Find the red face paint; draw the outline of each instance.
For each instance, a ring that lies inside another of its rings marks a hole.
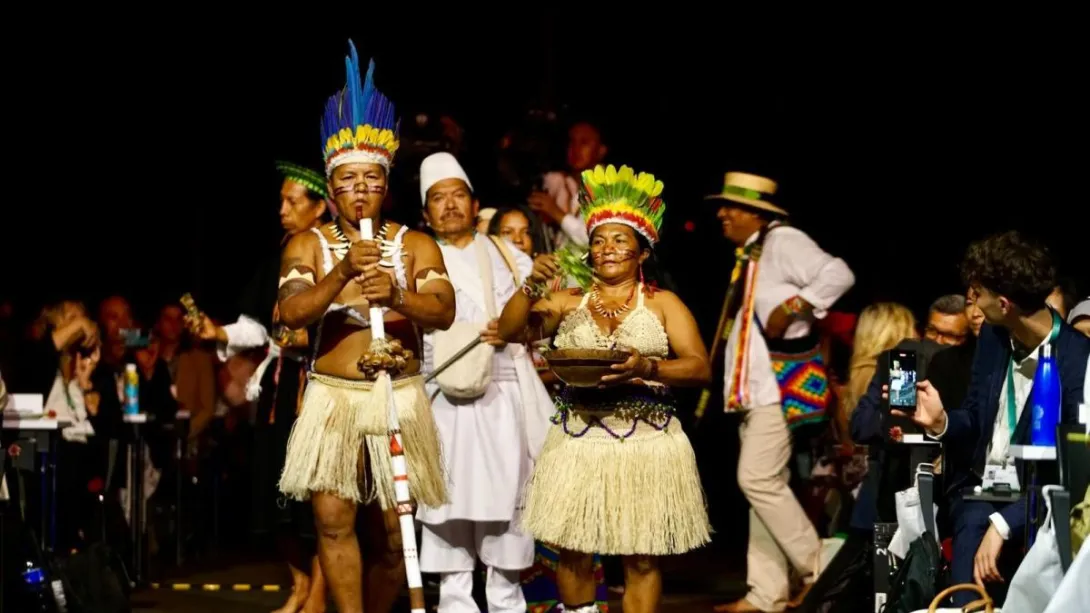
[[[617,249],[615,250],[604,250],[592,253],[592,261],[596,264],[602,263],[607,255],[612,256],[616,263],[618,263],[632,259],[635,259],[637,254],[636,251],[628,249]]]

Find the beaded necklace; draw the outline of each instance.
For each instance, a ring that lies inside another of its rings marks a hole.
[[[594,310],[602,316],[608,319],[614,319],[626,312],[630,309],[630,305],[637,289],[638,285],[634,284],[628,296],[623,304],[619,307],[615,309],[607,309],[602,302],[598,284],[595,283],[590,296]]]

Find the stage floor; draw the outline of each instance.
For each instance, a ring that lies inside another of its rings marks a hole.
[[[142,590],[132,597],[133,610],[160,613],[248,613],[267,612],[280,606],[287,597],[290,581],[286,568],[276,563],[238,559],[210,564],[198,564],[159,583],[157,587]],[[743,559],[708,550],[664,560],[664,597],[661,612],[672,613],[710,611],[711,605],[741,597],[745,590]],[[610,603],[610,612],[622,611],[619,600]],[[436,603],[434,590],[429,590],[429,609]],[[265,591],[265,586],[280,586],[279,592]],[[247,591],[239,591],[239,585],[250,587]],[[394,611],[407,610],[407,603]],[[175,584],[182,584],[180,589],[175,589]],[[336,610],[330,605],[329,612]]]

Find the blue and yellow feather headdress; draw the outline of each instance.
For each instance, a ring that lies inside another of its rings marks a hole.
[[[346,87],[330,98],[327,103],[321,125],[324,148],[325,170],[328,177],[338,165],[357,162],[378,164],[389,170],[399,145],[398,128],[393,103],[375,87],[373,80],[375,64],[371,61],[362,84],[360,78],[360,63],[354,43],[350,40],[350,55],[345,58],[346,72]]]

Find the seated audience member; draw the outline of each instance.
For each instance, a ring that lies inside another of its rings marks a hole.
[[[1069,314],[1076,304],[1078,300],[1073,281],[1067,278],[1061,278],[1057,286],[1055,287],[1046,300],[1046,304],[1060,315],[1061,319],[1067,320]]]
[[[1008,232],[971,244],[961,267],[970,295],[986,318],[978,339],[968,391],[960,407],[948,406],[930,381],[921,381],[913,420],[942,442],[956,473],[948,473],[949,507],[953,525],[953,583],[988,583],[1004,581],[999,567],[1000,551],[1019,552],[1022,544],[1006,547],[1007,540],[1021,540],[1026,524],[1026,506],[1022,501],[1002,504],[963,500],[963,490],[980,484],[986,468],[1021,466],[1010,457],[1010,446],[1029,443],[1031,411],[1026,410],[1041,347],[1047,342],[1052,346],[1062,385],[1061,423],[1076,423],[1090,348],[1090,341],[1062,321],[1045,302],[1057,284],[1055,267],[1047,250],[1014,232]],[[962,606],[972,600],[967,591],[955,595],[955,605]]]
[[[1090,337],[1090,296],[1077,304],[1071,310],[1068,316],[1068,323],[1080,332],[1089,337]]]
[[[64,548],[77,546],[80,530],[86,527],[89,505],[87,485],[102,466],[96,459],[93,447],[94,431],[89,420],[89,412],[98,411],[98,396],[91,383],[91,375],[97,363],[99,354],[97,327],[88,319],[83,304],[73,301],[65,301],[44,308],[39,317],[31,326],[28,343],[20,353],[29,393],[43,393],[45,414],[62,421],[61,440],[57,446],[59,458],[56,469],[58,484],[57,491],[59,507],[71,511],[58,515],[58,544]]]
[[[853,441],[869,445],[868,473],[860,492],[852,524],[854,528],[870,530],[873,521],[888,522],[896,520],[895,493],[911,486],[913,471],[911,450],[908,446],[886,444],[901,442],[905,434],[918,434],[918,426],[900,416],[890,415],[888,404],[882,394],[883,388],[890,380],[890,350],[894,349],[912,352],[916,357],[916,373],[925,374],[932,357],[946,347],[928,339],[919,339],[914,332],[910,335],[899,335],[901,339],[890,348],[875,354],[872,375],[852,414],[851,429]]]
[[[161,308],[153,331],[158,342],[158,358],[166,365],[172,384],[172,391],[180,409],[190,411],[191,417],[189,437],[195,440],[211,419],[215,408],[216,394],[215,359],[212,353],[194,344],[185,324],[185,313],[180,305],[171,303]]]
[[[97,326],[87,316],[82,304],[69,300],[43,309],[41,315],[31,324],[26,337],[20,340],[16,352],[18,359],[12,362],[13,369],[9,376],[8,383],[11,392],[41,394],[43,398],[47,398],[54,385],[62,354],[73,353],[82,348],[85,353],[98,345],[99,337]]]
[[[102,330],[101,359],[92,375],[93,388],[100,393],[100,409],[91,419],[98,438],[123,440],[125,430],[122,417],[124,371],[128,363],[137,364],[141,377],[139,388],[139,406],[141,412],[154,414],[156,419],[145,427],[143,436],[154,468],[160,471],[169,463],[171,448],[165,426],[173,421],[177,408],[177,403],[173,396],[169,371],[165,363],[158,359],[157,348],[154,342],[145,347],[134,347],[123,331],[137,329],[130,304],[124,297],[114,295],[100,302],[98,320]],[[108,481],[114,486],[120,486],[119,480],[124,476],[124,449],[119,446],[113,462],[115,472]],[[150,496],[156,488],[145,486],[145,495]]]
[[[868,532],[873,531],[873,524],[878,521],[877,500],[882,467],[885,456],[882,413],[880,391],[882,377],[876,376],[880,363],[885,364],[884,354],[906,340],[918,338],[915,319],[908,307],[895,303],[878,303],[866,307],[859,316],[854,339],[848,380],[843,407],[850,415],[850,432],[854,443],[868,445],[868,473],[861,487],[851,521],[852,528]]]
[[[972,362],[977,345],[976,341],[984,321],[984,315],[977,306],[970,291],[964,300],[964,311],[970,333],[965,342],[937,353],[930,363],[928,370],[928,379],[949,406],[960,406],[968,389]]]
[[[941,297],[933,302],[929,310],[928,319],[924,331],[924,338],[942,345],[953,346],[961,345],[966,342],[969,334],[969,324],[966,314],[966,300],[964,296],[957,294],[950,294]]]

